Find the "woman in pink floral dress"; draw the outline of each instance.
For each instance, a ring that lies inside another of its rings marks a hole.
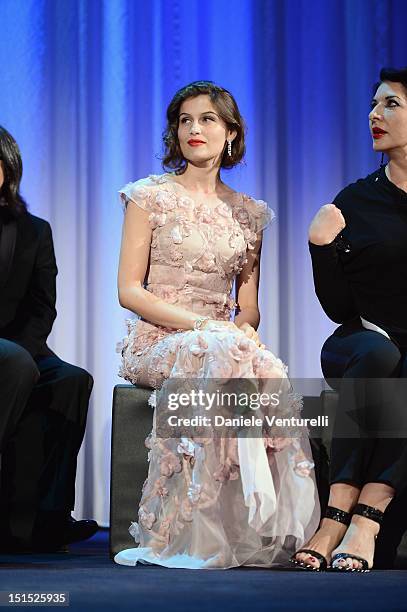
[[[170,380],[220,380],[249,379],[267,388],[289,388],[286,366],[263,345],[256,330],[259,323],[258,294],[259,266],[262,231],[274,216],[265,203],[234,191],[222,182],[219,169],[234,167],[244,156],[244,124],[235,101],[230,93],[210,82],[200,81],[186,86],[176,93],[167,110],[164,167],[175,172],[150,176],[127,185],[120,191],[125,211],[118,284],[121,305],[139,315],[139,319],[128,321],[128,335],[121,346],[122,356],[121,376],[135,384],[147,385],[156,390],[150,401],[154,409],[153,429],[146,442],[149,449],[149,474],[144,486],[137,521],[131,524],[130,531],[139,547],[118,552],[114,560],[120,564],[152,563],[175,568],[229,568],[243,565],[270,566],[285,564],[290,556],[316,529],[319,519],[319,508],[309,442],[305,431],[297,437],[274,436],[269,433],[251,437],[230,434],[223,437],[213,435],[161,436],[157,434],[157,422],[164,408],[163,391]],[[298,416],[301,403],[295,393],[287,393],[279,414]],[[182,407],[177,416],[193,413]],[[237,305],[232,296],[234,281],[236,286]]]

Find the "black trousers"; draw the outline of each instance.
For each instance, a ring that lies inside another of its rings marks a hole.
[[[84,436],[89,400],[93,384],[92,378],[85,370],[67,363],[54,355],[39,357],[34,360],[27,351],[15,343],[0,338],[0,443],[1,465],[0,517],[4,538],[17,545],[30,546],[37,531],[41,535],[58,529],[74,507],[77,456]]]
[[[361,487],[366,483],[373,482],[387,483],[399,493],[407,486],[407,431],[406,426],[407,408],[406,381],[401,379],[407,379],[407,355],[405,350],[399,348],[396,343],[377,332],[364,329],[358,319],[339,327],[325,342],[321,354],[321,363],[324,376],[331,385],[339,391],[339,405],[334,428],[331,452],[330,483],[345,482]],[[352,437],[346,438],[347,431],[352,431]],[[357,437],[357,431],[363,432]]]
[[[339,392],[339,402],[334,429],[331,449],[330,484],[345,482],[360,487],[369,482],[380,482],[392,486],[397,493],[386,510],[384,521],[378,537],[375,554],[375,568],[388,568],[393,566],[398,545],[407,525],[407,441],[403,434],[406,430],[407,396],[400,397],[401,386],[407,378],[407,352],[394,341],[388,339],[380,333],[364,329],[359,319],[340,326],[324,343],[321,354],[321,362],[323,373],[329,384]],[[400,427],[401,437],[388,436],[380,438],[380,432],[375,436],[369,424],[373,405],[373,422],[385,429],[387,423],[391,432],[396,424]],[[344,433],[352,415],[355,423],[367,424],[365,435],[360,438],[353,437],[345,438]],[[391,379],[396,380],[395,395]]]

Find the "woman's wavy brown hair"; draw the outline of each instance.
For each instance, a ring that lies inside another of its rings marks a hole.
[[[178,132],[180,108],[185,99],[196,97],[200,95],[208,95],[213,105],[228,128],[237,132],[232,144],[232,156],[227,155],[226,142],[222,156],[220,168],[230,169],[242,161],[245,153],[245,124],[235,100],[230,92],[210,81],[195,81],[177,91],[170,103],[166,111],[167,125],[163,134],[164,154],[162,165],[165,170],[174,170],[178,174],[182,174],[187,166],[187,161],[183,155],[179,143]]]

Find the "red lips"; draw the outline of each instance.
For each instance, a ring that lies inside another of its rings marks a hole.
[[[378,127],[373,127],[372,130],[372,134],[374,139],[378,139],[385,135],[387,132]]]
[[[191,139],[187,141],[190,146],[197,146],[201,144],[205,144],[205,142],[200,140],[195,139]]]

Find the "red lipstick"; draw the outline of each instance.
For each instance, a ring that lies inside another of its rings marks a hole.
[[[205,144],[205,142],[200,140],[195,139],[191,139],[187,141],[190,146],[198,146],[202,144]]]
[[[386,132],[380,128],[376,127],[373,127],[372,130],[372,135],[374,139],[379,139],[384,136],[387,132]]]

